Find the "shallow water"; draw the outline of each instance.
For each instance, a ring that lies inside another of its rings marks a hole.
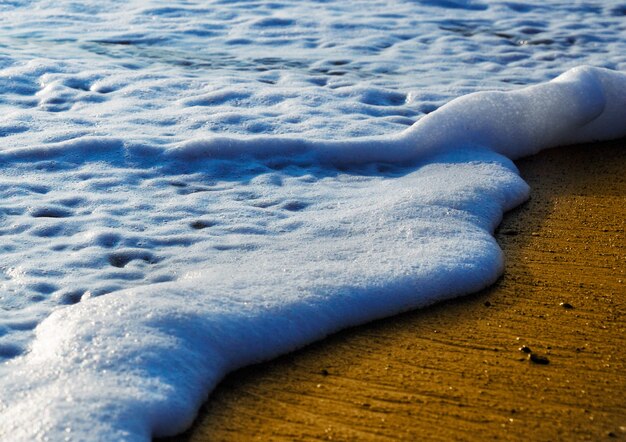
[[[1,8],[0,77],[3,81],[3,149],[49,143],[86,136],[122,136],[126,142],[162,146],[212,134],[286,134],[327,139],[347,138],[397,132],[456,96],[482,90],[505,89],[546,81],[581,63],[623,71],[626,64],[624,8],[620,2],[551,2],[455,1],[275,2],[255,1],[175,2],[53,2],[5,3]]]
[[[572,67],[584,64],[626,71],[625,8],[618,2],[421,1],[313,2],[292,3],[243,1],[189,2],[17,2],[0,4],[0,111],[0,257],[0,358],[5,360],[0,398],[0,436],[13,439],[101,436],[105,439],[140,439],[182,430],[214,383],[228,370],[288,351],[342,328],[480,289],[497,279],[503,265],[501,252],[491,235],[503,212],[525,200],[528,190],[510,160],[554,145],[624,136],[624,76],[604,70],[578,69],[550,83],[520,91],[520,86],[546,82]],[[441,107],[455,97],[490,89],[512,92],[472,94]],[[46,419],[35,418],[44,406]]]

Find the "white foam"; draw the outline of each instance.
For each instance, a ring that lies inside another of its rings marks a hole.
[[[63,3],[45,1],[1,4],[0,121],[0,359],[0,438],[7,440],[141,440],[177,432],[190,423],[199,404],[227,371],[290,351],[339,329],[478,290],[494,281],[503,269],[503,256],[491,234],[503,213],[527,198],[528,190],[510,160],[552,146],[626,136],[626,74],[626,42],[623,38],[623,12],[618,5],[535,1],[327,2],[322,10],[317,2],[208,2],[202,7],[174,3],[166,7],[140,1]],[[586,64],[600,67],[577,67],[548,82],[564,69]]]
[[[249,180],[252,194],[271,187],[270,195],[286,210],[274,229],[222,236],[221,257],[195,263],[194,269],[173,282],[141,286],[111,293],[55,312],[38,326],[31,352],[8,363],[4,370],[0,427],[6,437],[24,440],[44,435],[48,436],[97,434],[105,439],[139,440],[180,431],[188,425],[208,391],[229,370],[287,352],[342,328],[478,290],[496,280],[503,267],[502,255],[491,234],[504,212],[525,199],[528,189],[515,172],[515,167],[494,149],[516,157],[558,143],[624,135],[625,124],[613,125],[618,116],[605,113],[621,107],[626,75],[584,67],[549,83],[509,93],[480,93],[451,102],[398,137],[405,143],[413,139],[413,151],[384,152],[385,141],[346,143],[331,148],[344,150],[332,156],[329,142],[301,144],[323,158],[346,162],[345,149],[358,161],[415,159],[419,148],[432,155],[415,169],[397,169],[385,177],[357,169],[345,172],[311,168],[319,176],[302,180],[302,171],[259,173]],[[192,156],[214,154],[204,146]],[[540,108],[543,119],[528,118]],[[189,254],[207,253],[204,245]],[[512,129],[510,118],[522,121]],[[282,180],[298,179],[285,187]],[[265,212],[262,221],[273,217]],[[279,153],[294,153],[290,148]]]
[[[112,293],[55,312],[38,326],[33,347],[27,355],[8,364],[0,396],[3,408],[0,426],[5,436],[20,440],[46,435],[55,438],[69,429],[78,439],[89,433],[110,440],[139,440],[183,430],[208,392],[225,373],[243,365],[260,361],[299,347],[342,328],[476,290],[494,281],[502,270],[501,252],[490,234],[504,211],[526,198],[527,188],[508,161],[490,152],[469,152],[444,155],[412,172],[393,178],[369,178],[341,174],[302,184],[295,192],[302,203],[310,201],[311,205],[291,215],[282,232],[275,232],[261,245],[242,251],[240,242],[222,245],[237,247],[234,254],[223,249],[220,260],[210,259],[174,282],[142,286]],[[467,163],[468,158],[481,161]]]
[[[356,141],[310,141],[306,139],[281,137],[213,138],[186,141],[169,150],[168,154],[181,158],[231,158],[246,155],[261,157],[276,155],[295,155],[310,151],[321,160],[335,164],[353,164],[372,162],[409,162],[461,146],[484,146],[514,159],[532,154],[549,147],[626,137],[626,119],[620,110],[626,108],[626,97],[623,91],[625,76],[619,72],[590,67],[578,67],[567,72],[548,83],[508,92],[478,92],[455,99],[423,118],[403,132],[392,136],[363,138]]]

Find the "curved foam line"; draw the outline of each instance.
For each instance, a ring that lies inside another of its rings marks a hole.
[[[219,136],[189,140],[166,147],[160,152],[167,158],[187,160],[205,158],[230,159],[245,156],[261,158],[310,154],[322,162],[338,165],[361,164],[375,161],[398,163],[413,161],[460,146],[482,146],[513,159],[532,154],[549,147],[626,137],[626,74],[606,69],[585,66],[572,69],[549,82],[517,90],[502,92],[479,92],[457,98],[421,119],[404,131],[390,136],[337,140],[316,140],[284,136],[256,136],[243,138]],[[84,137],[72,141],[0,151],[0,160],[43,158],[65,155],[102,153],[123,148],[141,156],[142,149],[112,137]],[[149,147],[150,156],[158,155],[161,147]]]
[[[626,136],[626,74],[596,67],[577,67],[549,82],[508,92],[478,92],[455,99],[420,120],[403,132],[392,136],[362,138],[354,140],[320,141],[286,137],[262,137],[236,138],[218,137],[192,140],[174,145],[165,154],[178,158],[230,158],[245,155],[262,157],[311,153],[324,162],[343,165],[377,161],[390,162],[403,162],[412,161],[464,145],[483,146],[513,159],[532,154],[546,148],[562,145],[605,140]]]

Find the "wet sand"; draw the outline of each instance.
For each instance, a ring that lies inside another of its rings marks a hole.
[[[478,294],[342,332],[330,338],[272,362],[243,369],[225,378],[203,408],[194,427],[176,440],[204,441],[293,440],[590,440],[626,439],[626,141],[554,149],[517,162],[523,176],[532,187],[531,201],[507,214],[496,235],[508,259],[505,274],[494,286]]]

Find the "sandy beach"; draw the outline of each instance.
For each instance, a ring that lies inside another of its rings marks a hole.
[[[196,441],[279,440],[601,440],[615,438],[626,441],[626,242],[625,230],[626,200],[626,140],[554,149],[517,162],[522,175],[532,187],[531,200],[506,215],[496,234],[507,258],[505,274],[494,286],[475,295],[352,329],[274,361],[244,369],[228,376],[212,394],[191,431],[172,440]]]

